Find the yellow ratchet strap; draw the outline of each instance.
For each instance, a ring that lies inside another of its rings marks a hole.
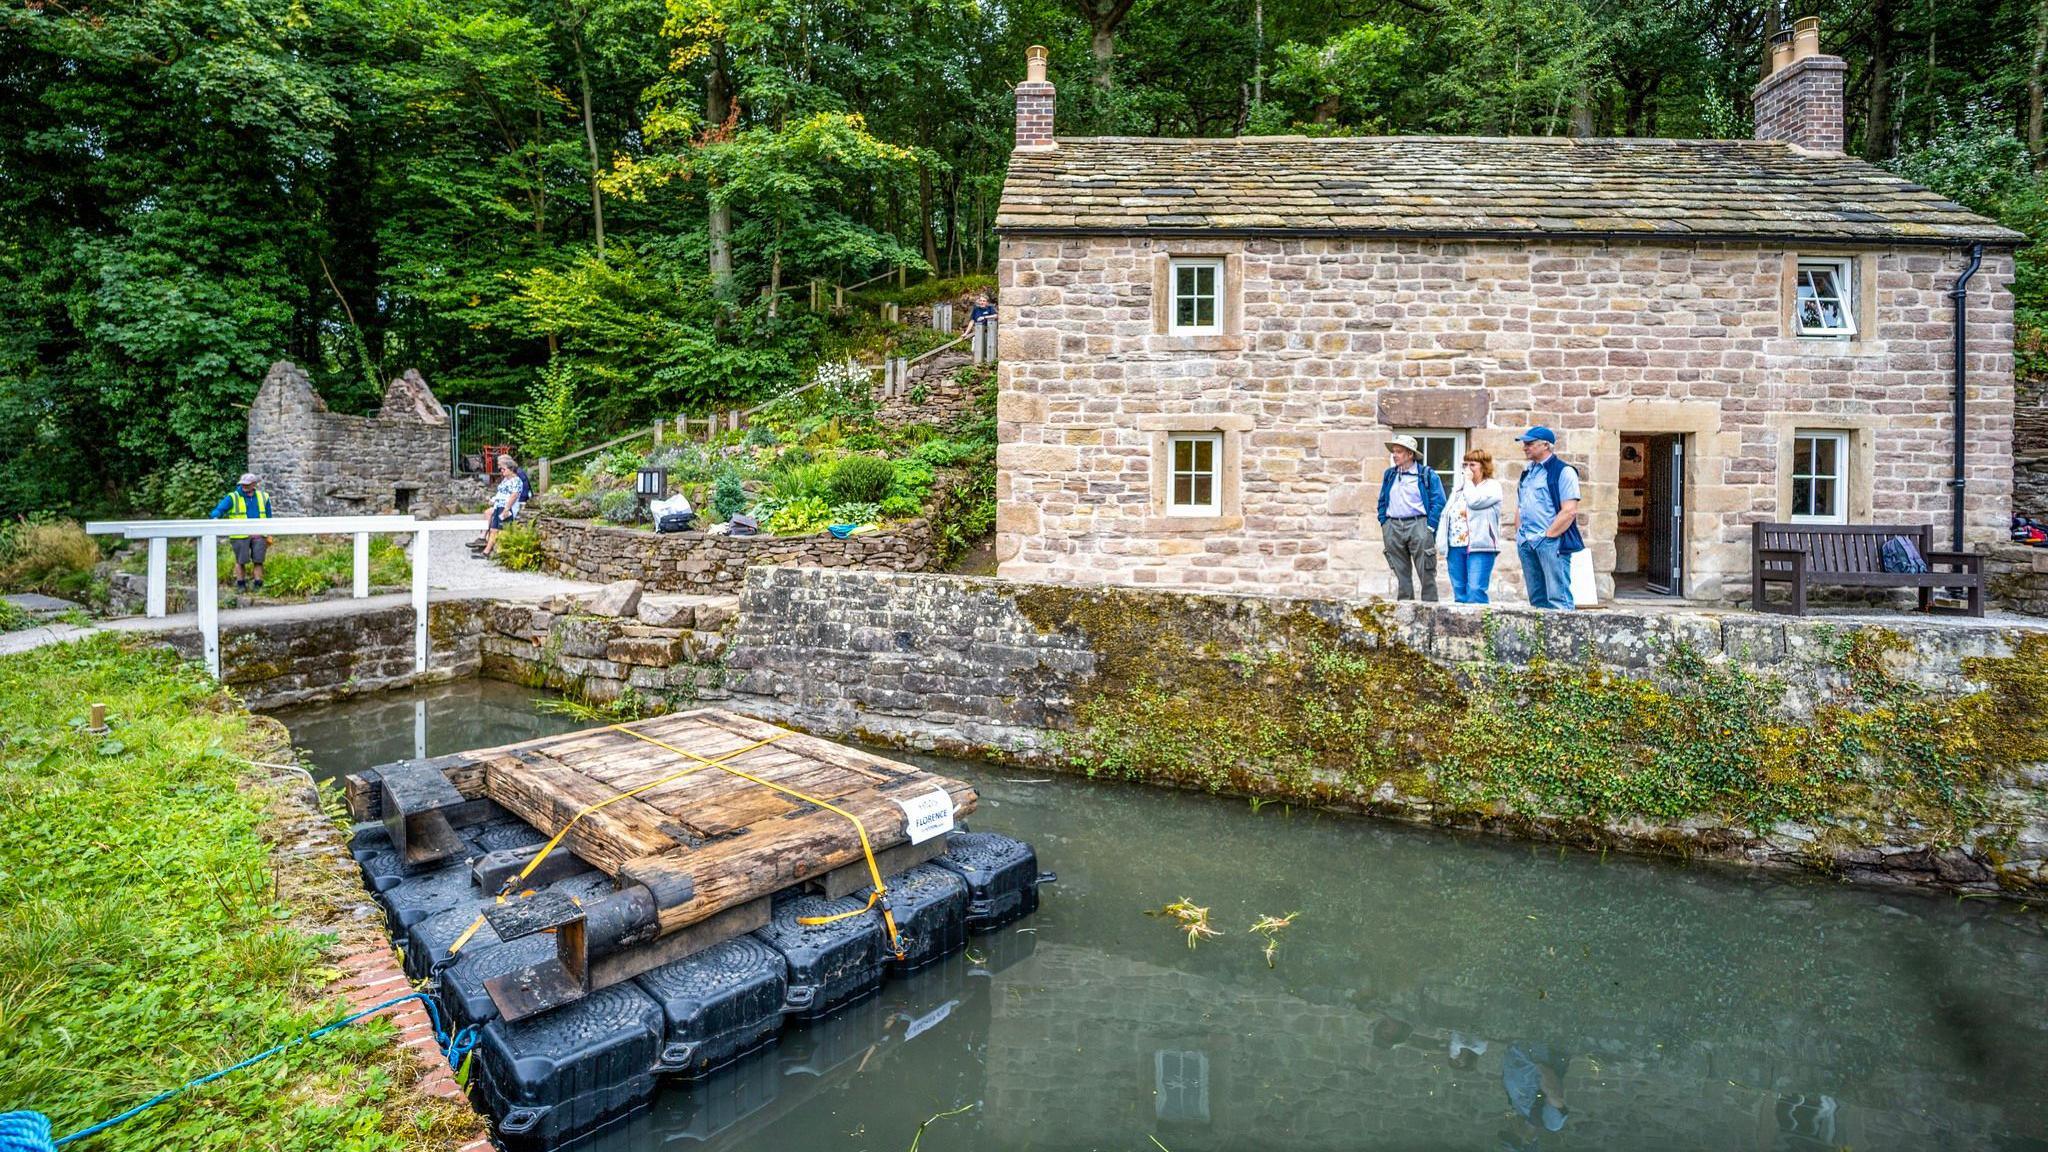
[[[832,915],[798,918],[797,923],[808,926],[817,926],[864,914],[880,904],[892,951],[899,961],[905,956],[893,911],[886,898],[886,889],[865,827],[859,818],[831,803],[751,774],[724,762],[741,753],[735,752],[712,761],[638,732],[614,724],[612,728],[680,755],[701,761],[700,767],[713,767],[804,802],[809,803],[847,819],[856,829],[873,883],[871,896],[862,908]],[[788,733],[779,731],[775,740]]]
[[[790,734],[784,730],[713,760],[677,749],[619,725],[611,725],[608,730],[624,732],[701,762],[691,767],[636,787],[585,807],[573,815],[522,870],[507,879],[496,897],[496,903],[503,904],[519,886],[561,843],[581,819],[611,804],[694,774],[708,767],[723,767],[723,761],[751,752]],[[457,954],[485,924],[486,918],[480,914],[449,948],[450,957]]]

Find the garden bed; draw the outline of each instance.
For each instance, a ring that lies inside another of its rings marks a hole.
[[[787,565],[925,572],[939,566],[942,556],[929,519],[917,518],[881,530],[840,539],[823,532],[802,536],[737,536],[699,532],[667,534],[585,520],[548,517],[539,519],[534,529],[543,568],[555,574],[602,583],[633,579],[652,589],[670,592],[733,592],[743,585],[746,568],[757,565]]]

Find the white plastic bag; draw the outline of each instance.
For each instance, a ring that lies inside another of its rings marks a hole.
[[[1573,553],[1570,559],[1570,579],[1574,605],[1579,608],[1595,607],[1598,603],[1597,582],[1589,548]]]
[[[679,493],[667,499],[653,502],[649,506],[652,520],[658,524],[663,516],[675,513],[689,513],[694,511],[690,503],[684,495]]]

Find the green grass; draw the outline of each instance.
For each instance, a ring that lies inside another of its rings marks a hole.
[[[289,755],[218,688],[163,650],[130,649],[105,636],[0,659],[0,1103],[47,1113],[60,1136],[121,1112],[158,1092],[346,1015],[345,1005],[320,990],[337,975],[328,965],[342,948],[363,948],[365,929],[341,913],[350,884],[321,863],[273,857],[264,829],[283,791],[266,771],[245,762]],[[412,1057],[390,1044],[390,1025],[369,1021],[180,1097],[76,1148],[88,1152],[256,1148],[294,1152],[358,1152],[452,1146],[465,1122],[455,1109],[407,1093]],[[107,704],[112,731],[99,737],[82,730],[89,703]],[[333,924],[352,938],[342,945],[314,925]]]
[[[266,552],[264,597],[285,600],[309,599],[334,590],[349,588],[352,580],[353,538],[332,536],[280,537]],[[372,535],[370,542],[370,581],[373,588],[403,588],[410,583],[410,565],[404,549],[393,537]],[[168,547],[167,562],[173,583],[189,583],[194,578],[197,543],[190,541],[175,541]],[[218,576],[225,587],[232,588],[233,558],[230,546],[224,542],[218,546]],[[146,569],[146,555],[139,547],[122,560],[123,571],[140,574]]]

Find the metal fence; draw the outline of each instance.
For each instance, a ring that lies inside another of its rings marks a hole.
[[[511,446],[517,409],[505,406],[465,403],[453,405],[450,444],[451,475],[458,476],[486,471],[489,463],[486,449],[499,449]]]

